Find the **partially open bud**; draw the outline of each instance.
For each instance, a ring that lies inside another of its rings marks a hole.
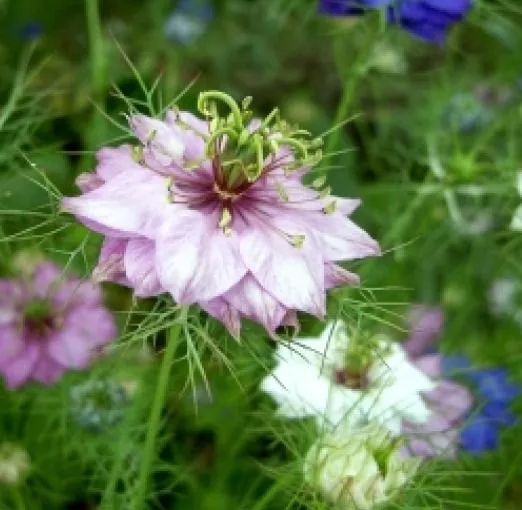
[[[0,483],[9,484],[15,484],[21,481],[25,477],[29,470],[30,466],[30,458],[26,451],[20,447],[10,443],[4,443],[0,445]]]
[[[415,475],[421,460],[402,456],[399,442],[391,438],[386,430],[373,423],[363,427],[351,429],[340,429],[321,438],[311,447],[306,456],[304,466],[304,475],[307,482],[322,493],[326,498],[347,510],[370,510],[394,497],[409,481]]]

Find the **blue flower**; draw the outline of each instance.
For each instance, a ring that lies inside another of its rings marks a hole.
[[[475,389],[475,393],[481,401],[481,409],[470,416],[467,423],[460,432],[460,442],[463,449],[473,454],[478,454],[483,451],[497,448],[501,426],[509,426],[515,423],[517,419],[516,415],[509,409],[509,404],[520,392],[519,386],[509,382],[507,378],[507,371],[501,368],[489,369],[479,369],[472,366],[469,359],[463,355],[442,357],[442,375],[451,376],[459,375],[471,381]]]
[[[489,123],[493,117],[492,112],[487,109],[478,98],[472,94],[460,93],[451,98],[443,113],[443,123],[450,128],[456,128],[461,132],[470,132]]]
[[[29,40],[33,40],[39,37],[43,32],[43,28],[42,24],[38,21],[34,20],[29,22],[22,26],[20,30],[20,34],[23,39]]]
[[[483,451],[495,449],[498,445],[499,439],[499,431],[497,426],[492,422],[486,419],[480,414],[476,416],[472,417],[469,421],[463,428],[460,433],[460,442],[463,449],[475,455],[482,453]]]
[[[509,410],[507,402],[495,401],[493,400],[486,403],[481,410],[481,415],[488,419],[493,423],[504,426],[509,426],[513,424],[518,420],[515,414]]]
[[[386,7],[386,15],[389,22],[400,26],[416,36],[429,42],[442,43],[450,26],[462,20],[472,6],[472,0],[336,0],[320,0],[320,11],[327,14],[339,16],[361,15],[364,9]]]
[[[486,369],[484,370],[478,370],[470,376],[477,386],[477,390],[480,395],[486,399],[496,401],[507,403],[514,399],[520,392],[519,387],[507,381],[507,373],[505,369]]]
[[[202,35],[214,15],[214,11],[211,5],[203,0],[181,0],[177,7],[166,20],[163,29],[165,37],[170,40],[186,45],[190,44]]]

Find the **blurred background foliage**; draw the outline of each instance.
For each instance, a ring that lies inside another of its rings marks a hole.
[[[383,244],[384,256],[360,265],[364,288],[349,294],[349,315],[371,328],[404,338],[403,314],[409,302],[444,305],[447,321],[441,345],[448,352],[465,352],[480,366],[506,366],[514,381],[522,382],[521,326],[510,313],[496,314],[489,297],[494,280],[507,277],[517,288],[518,308],[522,308],[522,237],[508,229],[514,209],[522,200],[515,187],[516,172],[522,169],[522,23],[522,7],[517,0],[479,0],[466,22],[455,28],[444,47],[430,46],[396,29],[386,28],[378,14],[360,20],[319,17],[313,0],[238,0],[192,1],[84,0],[0,0],[0,264],[3,274],[12,274],[16,251],[35,249],[86,276],[96,260],[100,240],[58,213],[59,196],[76,193],[73,178],[93,165],[95,149],[125,140],[126,97],[158,109],[176,98],[181,109],[193,109],[200,90],[221,89],[238,98],[253,95],[253,107],[264,114],[279,105],[285,117],[318,135],[329,132],[336,121],[352,118],[335,132],[332,151],[322,163],[336,194],[364,198],[355,219]],[[217,339],[233,368],[205,342],[186,346],[186,354],[174,371],[160,441],[162,448],[155,470],[151,508],[219,510],[240,509],[326,508],[303,485],[296,460],[304,454],[309,424],[282,424],[266,412],[274,406],[256,388],[266,370],[271,346],[257,340],[263,333],[254,325],[248,325],[242,347],[227,339],[221,327],[201,317],[193,329]],[[134,302],[128,291],[107,285],[107,304],[115,310],[125,342],[89,374],[72,374],[52,389],[31,388],[15,394],[1,393],[0,428],[1,437],[24,445],[34,463],[28,483],[14,488],[0,487],[0,509],[129,509],[154,379],[154,354],[165,341],[161,329],[171,318],[166,303]],[[397,507],[448,509],[484,507],[516,510],[522,503],[522,436],[518,426],[505,432],[499,450],[450,465],[439,465]],[[69,388],[86,380],[108,378],[140,381],[125,418],[101,433],[86,430],[71,418]],[[145,360],[134,352],[145,338],[156,346]],[[332,308],[345,302],[346,294],[333,293]],[[194,368],[193,348],[198,350],[203,366]],[[304,332],[314,332],[318,326],[304,320]],[[155,92],[147,97],[136,76]],[[337,119],[343,96],[346,101],[343,119]],[[134,366],[133,373],[119,374],[126,365]]]

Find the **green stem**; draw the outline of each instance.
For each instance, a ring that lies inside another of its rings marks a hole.
[[[167,342],[160,369],[153,401],[148,423],[142,460],[138,481],[136,495],[133,499],[133,503],[132,507],[136,510],[144,510],[146,507],[146,502],[148,495],[149,481],[153,463],[156,455],[156,439],[158,431],[160,427],[161,416],[167,393],[170,371],[179,342],[180,333],[184,322],[185,310],[180,316],[178,322],[172,325],[167,338]]]
[[[99,13],[99,4],[98,0],[85,0],[87,29],[88,35],[90,59],[91,61],[91,84],[95,96],[98,100],[103,93],[105,85],[105,74],[106,66],[103,41],[103,38]]]
[[[13,510],[25,510],[26,506],[24,500],[18,487],[13,487],[12,491],[11,493],[13,497],[12,498],[13,501],[15,506]]]
[[[326,142],[324,153],[326,157],[336,151],[338,147],[343,127],[341,125],[348,117],[349,112],[354,101],[355,89],[358,83],[360,74],[355,71],[345,82],[343,89],[342,96],[337,109],[333,125],[337,128],[331,133]]]
[[[362,48],[352,66],[353,70],[344,81],[342,95],[336,111],[333,127],[335,128],[330,134],[325,145],[324,156],[320,168],[324,168],[328,162],[329,157],[338,149],[339,143],[341,136],[343,125],[349,117],[349,114],[356,97],[356,89],[360,81],[366,74],[368,68],[367,63],[368,57],[375,40],[375,31],[368,25],[367,31]],[[341,47],[343,40],[340,36],[334,46],[334,52],[339,55],[335,60],[345,62],[346,58],[346,53],[344,47]],[[338,68],[342,65],[338,63]]]

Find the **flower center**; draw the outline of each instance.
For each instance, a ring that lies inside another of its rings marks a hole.
[[[222,193],[246,189],[271,169],[266,167],[267,158],[278,155],[282,146],[290,149],[292,157],[278,163],[277,168],[282,168],[286,173],[300,168],[316,164],[322,157],[322,139],[310,139],[310,133],[290,125],[279,117],[279,109],[275,109],[256,125],[251,121],[253,113],[249,109],[251,98],[245,98],[240,105],[231,97],[219,91],[208,91],[200,94],[198,101],[198,109],[207,118],[209,125],[209,134],[206,138],[206,153],[214,162],[214,176]],[[224,106],[226,113],[220,113]]]
[[[42,299],[37,299],[28,303],[23,310],[23,324],[26,329],[37,336],[42,336],[57,326],[57,318],[50,303],[46,300]]]
[[[334,376],[336,384],[344,386],[351,389],[356,389],[358,390],[367,389],[369,385],[369,382],[366,371],[362,370],[357,371],[346,368],[344,369],[335,371]]]

